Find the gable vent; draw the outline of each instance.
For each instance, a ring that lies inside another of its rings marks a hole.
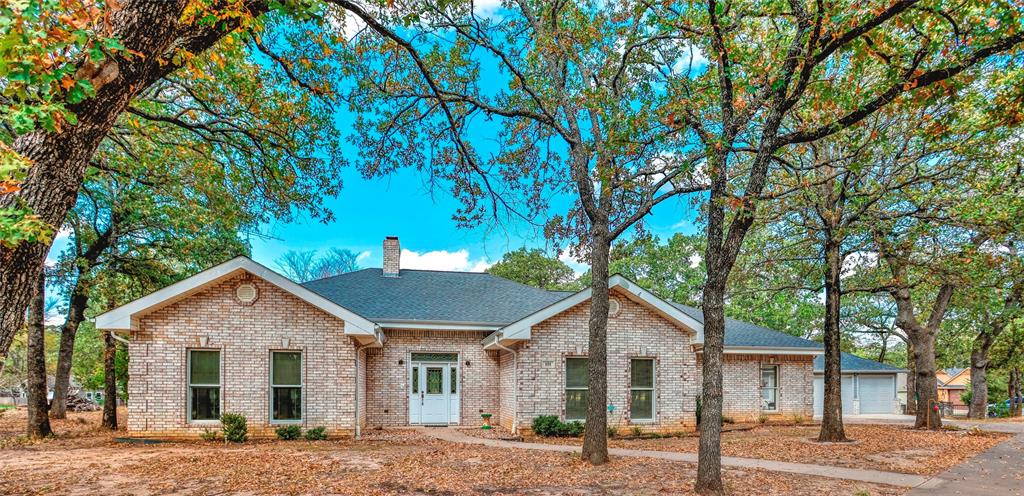
[[[617,317],[621,310],[621,305],[619,301],[615,298],[609,298],[609,317]]]
[[[242,283],[236,287],[236,297],[239,302],[243,304],[252,304],[258,298],[258,292],[256,286],[251,283]]]

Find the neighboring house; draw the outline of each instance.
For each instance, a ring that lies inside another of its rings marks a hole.
[[[358,435],[361,429],[413,425],[479,425],[483,412],[495,415],[491,421],[514,430],[528,428],[534,417],[551,414],[566,420],[584,419],[588,392],[587,368],[590,292],[545,291],[488,274],[400,269],[398,238],[384,240],[384,266],[298,284],[245,257],[238,257],[97,317],[97,327],[122,333],[130,338],[128,429],[132,435],[191,436],[217,425],[221,412],[246,414],[252,435],[269,436],[278,424],[325,426],[332,435]],[[668,431],[694,427],[701,382],[703,324],[700,310],[667,302],[619,275],[608,279],[612,294],[607,343],[609,423]],[[820,344],[730,319],[726,323],[724,366],[724,413],[734,417],[812,415],[813,358],[823,352]]]
[[[905,376],[906,370],[843,352],[841,356],[841,390],[843,414],[895,414],[903,412],[898,394],[901,374]],[[819,356],[814,359],[814,416],[822,416],[824,392],[824,356]]]
[[[961,395],[966,392],[970,381],[970,368],[948,368],[938,370],[936,373],[938,392],[938,401],[943,404],[951,408],[954,413],[963,413],[963,409],[967,407],[966,403],[962,400]]]

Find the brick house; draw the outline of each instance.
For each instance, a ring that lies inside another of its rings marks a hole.
[[[97,317],[97,327],[122,334],[129,339],[128,430],[133,436],[193,436],[217,425],[221,412],[244,413],[254,436],[267,436],[280,424],[326,427],[331,435],[357,435],[366,428],[418,425],[479,425],[483,413],[493,414],[492,422],[514,430],[527,429],[535,416],[553,414],[567,420],[583,419],[586,406],[589,293],[540,290],[488,274],[400,269],[398,238],[390,237],[384,241],[384,267],[298,284],[245,257],[238,257]],[[609,279],[612,296],[608,333],[609,424],[666,431],[693,428],[700,389],[703,323],[700,310],[661,299],[619,275]],[[812,415],[813,358],[823,352],[820,344],[727,318],[724,366],[724,414],[735,417]]]

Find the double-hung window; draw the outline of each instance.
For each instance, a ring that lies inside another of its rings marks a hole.
[[[272,404],[271,421],[276,422],[283,422],[302,421],[302,359],[301,352],[280,351],[271,353],[271,390]]]
[[[766,411],[778,411],[778,366],[763,366],[761,369],[761,398],[762,396],[761,410]]]
[[[631,377],[630,418],[634,421],[654,421],[654,404],[655,388],[654,359],[631,359]]]
[[[567,357],[565,361],[565,419],[570,420],[584,420],[587,414],[588,392],[589,375],[588,373],[587,358],[579,357]]]
[[[215,421],[220,419],[220,393],[221,387],[220,350],[197,350],[188,350],[188,383],[189,387],[188,398],[188,421]]]

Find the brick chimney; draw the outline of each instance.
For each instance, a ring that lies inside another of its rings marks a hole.
[[[400,272],[400,246],[398,236],[387,236],[383,242],[383,277],[398,277]]]

